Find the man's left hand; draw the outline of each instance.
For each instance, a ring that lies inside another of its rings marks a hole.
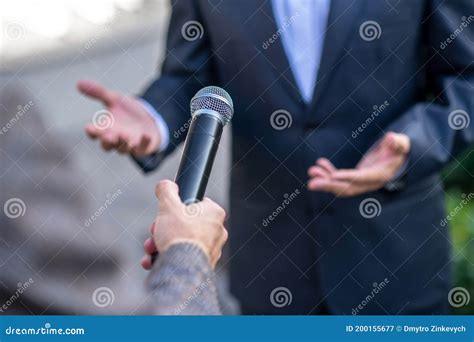
[[[405,162],[410,149],[410,140],[408,136],[400,133],[387,132],[378,144],[365,155],[357,165],[355,169],[337,169],[328,159],[322,158],[317,160],[315,165],[311,166],[308,171],[310,179],[308,182],[308,189],[312,191],[321,191],[334,193],[337,197],[349,197],[358,195],[377,190],[385,186],[386,183],[395,177]]]

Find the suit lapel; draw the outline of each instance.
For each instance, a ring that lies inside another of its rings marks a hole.
[[[324,92],[327,88],[331,75],[339,61],[345,53],[345,48],[349,39],[358,29],[355,25],[363,7],[365,0],[331,0],[331,4],[330,9],[322,56],[315,88],[310,108],[310,110],[316,105]]]
[[[248,21],[250,25],[251,33],[258,49],[266,60],[275,74],[278,80],[290,95],[300,102],[303,101],[288,60],[282,41],[281,34],[278,33],[278,28],[274,14],[271,0],[258,1],[250,0],[247,7],[251,11],[248,14],[255,17]]]
[[[304,105],[303,100],[287,57],[282,41],[282,37],[278,33],[278,29],[272,6],[272,0],[257,1],[253,0],[241,0],[237,6],[243,15],[244,23],[248,28],[251,38],[255,43],[257,48],[267,61],[270,67],[274,72],[279,82],[296,101]],[[312,109],[321,97],[329,82],[331,74],[338,61],[343,55],[347,41],[357,28],[354,26],[366,0],[331,0],[330,10],[320,66],[311,104],[307,108]]]

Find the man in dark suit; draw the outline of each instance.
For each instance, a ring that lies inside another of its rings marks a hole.
[[[231,292],[241,301],[243,313],[298,314],[440,314],[448,311],[448,292],[451,286],[449,233],[439,224],[445,215],[439,171],[473,140],[474,86],[474,3],[469,0],[402,0],[262,1],[177,0],[173,2],[167,50],[160,77],[149,87],[140,100],[110,91],[93,82],[83,81],[78,86],[85,94],[103,101],[114,118],[114,124],[104,128],[93,124],[86,127],[89,136],[100,139],[104,148],[132,154],[145,171],[151,171],[184,140],[183,127],[187,127],[189,99],[203,86],[214,84],[224,87],[234,99],[230,219]]]

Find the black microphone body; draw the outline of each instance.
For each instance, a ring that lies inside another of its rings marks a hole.
[[[183,151],[179,167],[175,179],[175,181],[179,187],[179,195],[183,203],[187,205],[201,201],[204,197],[205,192],[213,164],[224,127],[230,122],[234,112],[232,99],[224,89],[213,86],[202,88],[191,100],[190,105],[192,120],[187,134]],[[152,257],[152,263],[157,258],[157,252]]]
[[[189,204],[201,201],[203,199],[205,192],[224,126],[221,120],[211,113],[209,115],[205,110],[201,113],[193,117],[185,142],[180,163],[175,180],[179,187],[179,194],[183,203]]]

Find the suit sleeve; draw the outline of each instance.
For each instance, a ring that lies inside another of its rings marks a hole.
[[[474,4],[473,0],[457,1],[431,0],[424,26],[425,45],[427,52],[425,63],[430,90],[435,100],[417,104],[406,112],[397,120],[388,127],[391,131],[406,133],[411,138],[411,149],[404,179],[409,184],[440,171],[453,157],[461,152],[474,142]]]
[[[135,160],[142,168],[146,172],[153,170],[158,166],[162,159],[172,152],[185,138],[190,119],[189,102],[193,95],[201,88],[211,83],[211,56],[206,29],[200,14],[197,1],[187,0],[174,0],[172,6],[172,13],[168,30],[166,54],[161,71],[161,76],[152,83],[141,97],[152,105],[163,118],[169,128],[169,144],[165,150],[145,158],[135,158]]]

